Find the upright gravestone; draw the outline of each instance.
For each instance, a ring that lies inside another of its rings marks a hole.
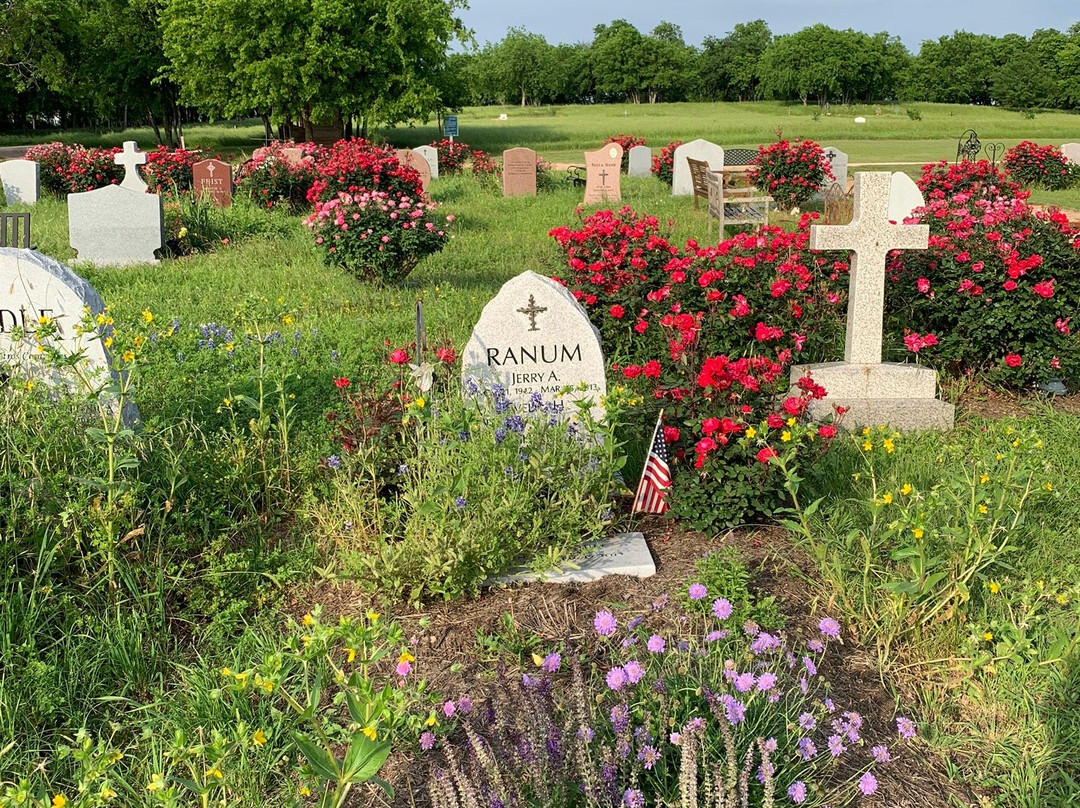
[[[304,160],[304,153],[302,149],[297,147],[286,147],[281,150],[282,156],[289,165],[293,166],[297,166]]]
[[[832,146],[824,147],[825,156],[830,165],[834,180],[828,184],[837,184],[846,192],[847,188],[848,170],[848,155],[837,148]]]
[[[431,171],[426,159],[411,149],[397,149],[396,155],[400,163],[413,169],[420,175],[421,183],[421,190],[425,193],[428,189],[432,176]]]
[[[896,172],[892,175],[889,193],[888,212],[887,218],[891,221],[901,225],[918,208],[925,207],[925,201],[921,191],[915,182],[906,174],[902,172]]]
[[[1080,165],[1080,143],[1067,143],[1062,145],[1060,150],[1068,162],[1074,165]]]
[[[428,145],[422,145],[412,150],[421,156],[428,164],[431,178],[436,180],[439,176],[438,161],[438,151],[435,147]]]
[[[33,205],[37,203],[40,193],[39,164],[34,161],[22,159],[16,159],[0,162],[0,185],[2,185],[4,197],[8,205],[23,204]]]
[[[537,154],[532,148],[519,147],[503,151],[502,176],[503,197],[530,196],[535,196],[537,192]]]
[[[146,162],[146,155],[137,151],[135,142],[129,141],[124,143],[124,151],[114,156],[115,163],[126,167],[125,180],[119,185],[109,185],[92,191],[68,194],[69,230],[70,245],[77,251],[77,262],[119,266],[137,263],[156,263],[155,251],[163,246],[164,220],[161,196],[146,193],[146,185],[139,176],[137,166]]]
[[[72,368],[47,364],[38,349],[34,333],[44,319],[55,325],[55,336],[50,338],[50,343],[68,357],[80,354],[79,367],[88,382],[96,387],[105,384],[111,371],[109,357],[102,340],[77,330],[86,309],[94,316],[104,311],[103,302],[98,294],[84,279],[56,260],[33,250],[0,248],[0,360],[18,367],[26,374],[52,386],[77,387]],[[139,419],[137,409],[130,405],[124,410],[124,419],[130,426]]]
[[[471,382],[489,390],[494,383],[501,385],[512,402],[527,408],[533,395],[538,393],[548,401],[560,396],[564,388],[571,388],[561,399],[568,405],[575,400],[591,400],[593,415],[599,418],[604,412],[599,402],[606,393],[605,366],[598,332],[582,307],[565,288],[548,278],[526,271],[507,282],[485,307],[462,356],[463,383],[469,388]]]
[[[620,144],[612,142],[606,144],[598,150],[585,153],[586,173],[586,186],[583,204],[590,205],[606,201],[621,201],[620,173],[623,150]]]
[[[228,163],[214,158],[193,164],[193,188],[195,196],[199,197],[206,196],[218,207],[227,207],[231,205],[233,193],[232,166]]]
[[[827,398],[810,403],[810,416],[822,419],[833,413],[835,405],[847,408],[843,424],[849,428],[886,424],[902,429],[951,428],[954,420],[954,406],[936,399],[936,372],[931,368],[910,364],[882,363],[882,339],[886,256],[891,250],[927,248],[930,228],[926,225],[903,225],[890,220],[888,209],[892,177],[886,172],[860,172],[855,175],[854,216],[850,225],[812,225],[809,248],[816,250],[852,250],[849,278],[849,293],[844,361],[793,367],[791,374],[792,385],[807,374],[826,389]]]
[[[725,156],[723,148],[716,144],[703,139],[699,139],[683,144],[676,148],[673,157],[673,173],[672,196],[693,196],[693,183],[687,157],[707,162],[710,170],[716,172],[722,171],[725,164]]]
[[[629,152],[628,176],[635,177],[649,177],[651,174],[652,158],[652,151],[648,146],[641,145],[632,147]]]

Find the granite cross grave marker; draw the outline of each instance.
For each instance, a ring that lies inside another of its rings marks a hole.
[[[126,167],[126,176],[120,185],[110,185],[87,192],[68,194],[69,244],[78,252],[77,262],[119,266],[136,263],[156,263],[155,251],[163,246],[164,221],[161,195],[145,193],[147,187],[138,174],[137,166],[145,163],[146,155],[137,151],[133,140],[124,143],[124,152],[115,156],[116,163]]]
[[[898,428],[951,428],[955,408],[936,399],[936,373],[930,368],[908,364],[882,364],[882,338],[886,257],[891,250],[927,248],[930,228],[926,225],[902,225],[890,221],[888,210],[892,177],[886,172],[862,172],[855,174],[854,215],[850,225],[812,225],[809,246],[815,250],[848,250],[853,253],[850,264],[847,321],[844,362],[794,367],[791,374],[792,384],[808,373],[828,391],[826,399],[813,402],[810,415],[821,418],[831,413],[835,404],[849,408],[844,423],[849,427],[888,423]]]
[[[0,162],[0,182],[7,205],[24,204],[36,204],[40,196],[39,164],[31,160],[19,159]]]
[[[207,196],[218,207],[227,207],[232,204],[233,188],[232,169],[229,163],[214,158],[198,162],[193,165],[193,180],[194,192],[196,196]]]
[[[586,173],[586,186],[583,204],[590,205],[606,201],[621,201],[620,175],[623,150],[619,143],[608,143],[598,150],[585,153]]]
[[[519,147],[503,151],[502,176],[503,197],[527,196],[535,196],[537,192],[537,154],[532,148]]]
[[[494,384],[501,384],[512,402],[526,408],[535,392],[549,401],[559,396],[564,388],[575,388],[562,398],[567,405],[573,400],[592,399],[594,416],[603,414],[598,402],[606,392],[605,367],[598,334],[582,307],[565,288],[548,278],[526,271],[507,282],[485,307],[462,356],[463,383],[469,388],[471,382],[489,389]]]

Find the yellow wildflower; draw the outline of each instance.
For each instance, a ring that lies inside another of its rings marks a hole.
[[[745,433],[747,438],[753,438],[756,436],[757,432],[754,427],[751,426],[746,429]]]
[[[982,474],[980,477],[980,484],[984,484],[988,482],[990,477],[986,474]]]
[[[257,746],[261,746],[267,743],[267,739],[265,735],[261,729],[257,729],[252,736],[252,740]]]
[[[425,406],[426,402],[423,396],[420,396],[415,399],[415,403],[418,408],[422,408]]]
[[[914,538],[919,539],[923,538],[924,534],[924,530],[920,528],[916,528],[912,530]]]
[[[790,431],[784,430],[781,435],[782,442],[790,442],[792,438]]]
[[[1056,597],[1057,602],[1062,605],[1065,605],[1067,602],[1067,597],[1063,594],[1058,594]]]
[[[891,493],[887,492],[882,496],[882,501],[887,505],[893,501],[893,497]]]
[[[984,515],[988,513],[988,509],[986,505],[981,503],[978,507],[978,509],[979,513]]]
[[[893,453],[895,448],[894,441],[890,438],[886,438],[883,442],[883,446],[888,453]]]
[[[369,622],[373,623],[373,624],[377,622],[381,616],[381,613],[370,610],[366,612],[366,616]]]
[[[308,626],[313,625],[314,621],[312,614],[308,613],[303,616],[302,621],[303,625]]]
[[[994,636],[992,632],[988,631],[986,632],[985,632],[983,636],[984,640],[988,642],[993,640]]]
[[[102,789],[99,794],[100,797],[105,800],[109,800],[114,798],[117,796],[117,792],[109,787],[105,785]]]
[[[32,390],[34,386],[34,382],[31,380],[27,380],[25,383],[25,387],[26,391],[30,391]]]
[[[989,581],[988,588],[991,594],[998,594],[1000,590],[1000,585],[995,581]]]
[[[373,741],[377,740],[377,734],[375,728],[369,725],[362,730],[363,734]]]
[[[205,774],[207,778],[212,777],[219,779],[223,779],[223,774],[219,766],[220,765],[215,764],[211,769],[207,770]]]
[[[141,347],[145,341],[143,335],[137,335],[133,341],[136,348]]]
[[[54,795],[52,799],[52,805],[56,808],[63,808],[68,803],[66,798],[63,794],[59,794]]]
[[[294,321],[291,315],[286,315],[282,317],[282,322],[285,324],[290,324]]]
[[[299,794],[302,796],[311,796],[311,790],[305,786],[304,786],[299,789]]]
[[[221,670],[221,675],[224,677],[231,677],[232,673],[229,667],[223,667]]]
[[[862,433],[863,437],[868,436],[871,434],[871,430],[868,426],[863,428]]]
[[[162,790],[165,788],[165,783],[163,774],[159,773],[154,773],[149,784],[145,787],[149,791],[154,792]]]
[[[406,650],[400,654],[399,659],[399,663],[408,662],[415,662],[415,657]]]
[[[347,662],[351,663],[355,660],[356,654],[356,650],[352,648],[346,648],[347,656]]]
[[[869,441],[865,441],[862,445],[863,450],[868,452],[873,450],[873,444]]]
[[[104,343],[105,347],[108,348],[112,346],[114,339],[110,336],[105,338]]]
[[[1000,453],[995,453],[995,459],[996,461],[1000,461],[1003,459],[1003,455]]]
[[[1010,445],[1014,448],[1017,448],[1019,445],[1019,439],[1015,439]]]
[[[148,324],[152,322],[154,318],[154,316],[149,309],[145,309],[147,310],[143,310],[142,315],[144,322]]]
[[[133,351],[129,349],[122,354],[122,358],[125,363],[130,363],[134,361],[135,355]]]
[[[312,640],[312,636],[305,635],[301,637],[302,644],[305,649],[309,647]]]
[[[787,426],[792,427],[797,423],[796,419],[793,417],[789,417],[786,422]]]
[[[1053,487],[1052,483],[1048,481],[1049,482],[1046,482],[1044,488],[1048,491],[1053,491]]]
[[[900,490],[901,495],[908,495],[912,492],[913,488],[909,483],[905,483]]]

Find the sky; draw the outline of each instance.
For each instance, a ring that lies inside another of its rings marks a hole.
[[[819,22],[838,29],[850,28],[872,34],[883,31],[899,37],[912,53],[917,51],[922,41],[948,35],[957,30],[996,35],[1015,33],[1027,36],[1039,28],[1055,28],[1063,31],[1080,19],[1080,2],[1073,0],[981,0],[966,3],[959,0],[758,0],[754,2],[731,2],[727,0],[603,0],[468,0],[470,8],[459,13],[465,25],[473,30],[478,45],[503,39],[508,28],[517,26],[542,35],[552,44],[591,41],[594,26],[623,18],[646,34],[661,20],[680,25],[686,43],[698,47],[706,36],[724,37],[738,23],[764,18],[774,35],[791,33]]]

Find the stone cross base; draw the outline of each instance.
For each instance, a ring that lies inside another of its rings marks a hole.
[[[915,365],[886,363],[865,365],[835,362],[792,367],[790,380],[793,385],[807,373],[827,391],[826,398],[811,402],[809,416],[818,421],[833,415],[836,405],[847,409],[841,424],[848,429],[886,425],[899,430],[952,429],[955,418],[955,406],[936,399],[936,372],[932,369]]]

